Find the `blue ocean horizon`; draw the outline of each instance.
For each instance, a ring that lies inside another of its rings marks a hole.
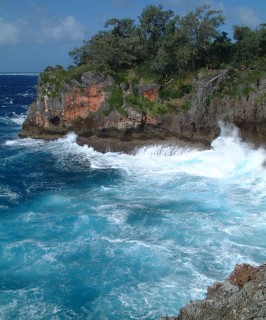
[[[82,147],[75,142],[77,137],[73,132],[55,141],[46,141],[27,138],[19,140],[18,135],[30,104],[36,97],[38,74],[0,74],[0,253],[0,319],[109,319],[156,319],[168,315],[177,315],[180,308],[191,300],[204,298],[208,286],[227,277],[237,263],[246,263],[257,265],[266,261],[266,171],[265,167],[266,151],[260,147],[256,149],[242,141],[236,128],[221,127],[221,135],[213,141],[211,150],[202,150],[180,147],[154,145],[143,147],[130,154],[110,152],[103,154],[86,145]]]

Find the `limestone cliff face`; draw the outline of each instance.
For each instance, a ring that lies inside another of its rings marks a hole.
[[[159,132],[156,134],[157,119],[148,114],[138,111],[125,102],[123,106],[124,114],[112,109],[109,104],[109,100],[112,94],[110,89],[115,84],[111,77],[96,73],[91,72],[87,72],[82,75],[80,83],[74,80],[67,83],[65,81],[59,91],[55,94],[53,85],[50,85],[50,81],[45,82],[39,81],[37,93],[37,100],[30,106],[28,115],[23,125],[20,135],[22,137],[30,136],[34,138],[53,139],[72,131],[79,135],[79,142],[95,144],[96,139],[115,139],[125,141],[153,139],[157,136],[161,139],[165,135]],[[150,101],[158,100],[158,94],[159,86],[155,84],[141,85],[138,87],[139,95],[146,98]],[[123,151],[124,147],[119,147],[120,143],[112,144],[112,149]],[[110,149],[107,140],[105,140],[105,148],[96,147],[102,151]],[[128,94],[124,90],[124,98]],[[145,130],[150,126],[151,131]],[[91,139],[90,141],[84,139]]]
[[[257,144],[266,145],[266,80],[265,78],[251,85],[251,91],[246,95],[244,95],[240,98],[232,97],[225,95],[222,97],[216,97],[212,99],[210,105],[207,107],[201,107],[193,106],[187,113],[187,118],[189,121],[184,120],[182,124],[182,132],[187,135],[190,133],[194,136],[199,138],[212,140],[218,134],[217,127],[218,122],[223,122],[232,123],[240,129],[243,138]]]
[[[211,96],[208,105],[202,105],[201,102],[200,94],[206,84],[196,80],[194,87],[196,98],[192,99],[192,103],[187,111],[181,110],[177,108],[177,113],[167,114],[160,118],[162,126],[176,133],[181,137],[193,140],[202,141],[207,143],[212,141],[219,133],[219,123],[221,122],[233,124],[240,129],[241,135],[243,138],[255,144],[266,145],[266,78],[259,78],[250,83],[248,93],[235,95],[223,94],[219,96]],[[240,86],[239,91],[244,90]]]
[[[81,83],[73,80],[68,84],[64,83],[63,86],[56,95],[48,85],[41,83],[38,85],[37,96],[37,100],[30,106],[27,118],[23,125],[21,136],[41,137],[66,134],[69,131],[76,131],[80,133],[87,131],[89,132],[93,130],[98,120],[98,116],[99,110],[106,108],[107,101],[109,94],[107,88],[112,85],[113,80],[110,77],[88,72],[81,77]]]
[[[123,91],[123,112],[111,107],[109,101],[112,94],[110,88],[115,84],[111,77],[91,72],[87,72],[82,75],[80,83],[74,80],[64,82],[59,91],[54,94],[54,88],[41,81],[38,86],[37,99],[30,107],[28,115],[23,125],[21,133],[22,137],[28,136],[47,139],[56,138],[72,131],[79,135],[81,142],[85,143],[85,138],[89,139],[88,143],[95,144],[96,139],[103,139],[107,150],[123,151],[122,141],[134,145],[133,141],[137,141],[141,144],[148,140],[155,140],[182,139],[186,141],[202,143],[206,146],[219,134],[219,121],[232,123],[240,128],[243,138],[258,144],[266,145],[266,78],[259,79],[252,84],[252,89],[248,94],[238,98],[227,95],[212,98],[208,106],[204,106],[194,101],[188,110],[184,110],[177,99],[174,109],[162,115],[154,115],[140,111],[130,105],[127,100],[128,91]],[[139,96],[147,99],[152,102],[160,101],[158,92],[160,87],[156,84],[140,85],[138,91]],[[117,144],[111,143],[111,139],[118,139]],[[201,91],[200,84],[196,90]],[[104,152],[104,148],[97,148]]]

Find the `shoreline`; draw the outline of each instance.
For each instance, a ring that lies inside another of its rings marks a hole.
[[[122,139],[109,137],[105,138],[96,136],[86,137],[77,135],[76,143],[81,146],[87,145],[91,147],[95,150],[102,153],[113,152],[120,152],[129,154],[133,153],[138,149],[143,147],[154,146],[154,145],[168,147],[178,147],[194,149],[201,150],[205,150],[210,149],[211,145],[206,141],[196,141],[190,140],[186,138],[179,138],[174,136],[170,136],[163,139],[157,138],[140,139],[136,138],[126,139]],[[66,137],[68,133],[60,135],[61,134],[47,134],[43,135],[41,134],[32,136],[20,134],[17,136],[22,139],[27,138],[38,139],[48,141],[54,141]]]
[[[196,149],[201,150],[205,150],[211,148],[205,144],[198,142],[188,141],[179,138],[171,137],[164,139],[158,139],[158,138],[143,140],[145,139],[139,139],[125,140],[114,138],[102,138],[94,137],[88,138],[79,136],[76,142],[80,145],[84,145],[86,144],[92,147],[97,151],[104,153],[109,152],[120,152],[129,154],[132,153],[138,149],[143,147],[154,146],[154,145],[168,147],[178,147]]]

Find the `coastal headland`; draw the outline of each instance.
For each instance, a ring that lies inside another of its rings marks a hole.
[[[150,5],[143,9],[138,26],[130,19],[109,19],[106,23],[106,30],[98,33],[80,47],[70,52],[74,65],[65,70],[61,66],[47,67],[39,76],[36,101],[32,103],[20,133],[20,137],[52,140],[60,138],[70,132],[75,132],[79,144],[86,144],[101,152],[133,152],[137,147],[160,144],[189,146],[204,149],[211,147],[211,142],[221,133],[221,124],[238,128],[241,138],[255,147],[266,147],[266,53],[265,49],[266,29],[264,24],[254,30],[244,26],[234,26],[234,43],[220,28],[224,20],[222,13],[204,6],[183,17],[177,16],[170,10],[163,11],[162,6]],[[206,299],[190,303],[181,310],[179,316],[164,318],[177,320],[200,319],[246,319],[262,320],[266,318],[265,292],[266,284],[266,266],[253,267],[245,264],[237,265],[233,273],[225,282],[215,284],[209,288]]]
[[[87,144],[102,152],[111,151],[118,151],[131,152],[135,147],[151,144],[177,144],[195,146],[201,148],[208,148],[210,144],[220,133],[219,123],[231,123],[240,129],[242,138],[256,145],[266,145],[266,77],[256,76],[254,70],[242,71],[237,71],[232,68],[217,70],[203,70],[191,81],[192,93],[186,94],[181,98],[175,98],[170,101],[160,98],[160,85],[155,83],[139,84],[134,85],[121,83],[117,85],[112,77],[102,74],[88,71],[81,75],[79,82],[75,79],[68,80],[63,78],[65,71],[51,68],[40,74],[37,92],[37,100],[30,106],[27,118],[23,124],[20,136],[45,139],[56,139],[70,132],[78,134],[78,143]],[[232,81],[239,87],[235,95],[229,92]],[[239,76],[248,78],[248,83],[237,82]],[[132,101],[133,93],[136,97],[136,101]],[[245,89],[248,84],[249,90]],[[222,84],[225,88],[221,89]],[[114,98],[115,93],[118,97]]]

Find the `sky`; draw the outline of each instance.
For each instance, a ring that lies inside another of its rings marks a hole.
[[[0,0],[0,72],[40,72],[49,65],[54,66],[58,64],[65,68],[72,63],[68,53],[71,50],[82,45],[83,40],[87,40],[100,30],[104,30],[104,22],[110,18],[133,18],[138,24],[138,19],[144,7],[151,4],[155,5],[162,4],[165,10],[173,10],[175,14],[182,16],[205,4],[210,4],[211,8],[222,10],[226,18],[225,24],[221,29],[227,32],[232,36],[232,25],[246,25],[253,28],[266,21],[266,0],[142,0]]]

